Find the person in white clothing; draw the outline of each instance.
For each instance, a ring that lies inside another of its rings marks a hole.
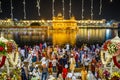
[[[83,58],[83,63],[87,71],[88,71],[89,67],[90,59],[89,60],[88,55],[85,55],[84,60]]]
[[[56,69],[57,61],[55,57],[52,61],[53,72],[56,72]]]
[[[70,46],[67,42],[66,47],[66,51],[69,51],[70,50]]]

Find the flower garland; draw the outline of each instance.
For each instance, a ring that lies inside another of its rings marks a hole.
[[[11,53],[13,49],[12,48],[13,43],[9,42],[7,42],[7,53]]]
[[[6,60],[6,56],[2,56],[2,59],[0,63],[0,68],[4,65]]]
[[[108,53],[112,55],[118,50],[117,48],[117,44],[115,43],[111,43],[110,45],[109,43],[108,49]]]
[[[117,45],[117,50],[114,54],[113,56],[116,56],[120,55],[120,43],[115,44]]]
[[[120,69],[120,63],[118,63],[117,58],[116,56],[113,56],[113,61],[116,66]]]
[[[18,61],[19,54],[18,51],[16,53],[8,54],[8,58],[10,62],[13,66],[17,65]],[[15,56],[15,61],[14,59]],[[17,55],[14,55],[15,54]]]
[[[109,40],[107,40],[103,45],[102,47],[104,51],[109,51],[107,52],[111,55],[115,55],[113,54],[118,50],[117,43],[114,43]]]
[[[102,50],[101,51],[101,60],[104,65],[108,64],[110,60],[110,59],[113,57],[108,54],[106,60],[104,59],[105,55],[103,55],[108,53],[109,52]]]
[[[18,61],[19,54],[17,50],[17,46],[15,42],[16,41],[10,40],[9,40],[7,44],[8,48],[7,49],[8,54],[9,53],[7,57],[8,57],[9,62],[14,66],[17,65]],[[14,58],[15,58],[15,59],[14,60]]]
[[[108,78],[109,76],[110,78],[110,72],[108,70],[104,70],[103,73],[104,76]]]
[[[112,41],[108,40],[103,44],[103,47],[102,45],[103,50],[107,51],[108,49],[108,45],[112,43],[110,42]]]
[[[5,46],[6,46],[4,42],[0,41],[0,54],[2,55],[6,55],[6,53]]]
[[[120,78],[120,73],[116,72],[113,72],[112,75],[112,77],[116,77],[115,76],[119,78]]]
[[[7,74],[8,75],[10,75],[10,71],[8,59],[6,59],[5,66],[6,64]]]
[[[7,42],[7,52],[10,53],[11,53],[17,50],[17,46],[15,42],[16,41],[10,40]]]
[[[112,58],[112,56],[118,55],[120,51],[120,44],[117,43],[116,42],[112,42],[112,40],[108,40],[103,44],[103,46],[102,46],[102,50],[101,50],[101,59],[103,64],[107,64],[110,60]],[[106,60],[104,60],[104,55],[103,54],[107,54],[107,57]],[[108,54],[107,53],[108,53]]]
[[[0,55],[2,55],[2,60],[0,62],[0,68],[4,65],[6,60],[6,55],[5,57],[6,53],[5,46],[6,46],[4,42],[0,41]]]
[[[0,74],[0,79],[7,80],[5,78],[7,73],[6,72],[2,72],[1,76]]]

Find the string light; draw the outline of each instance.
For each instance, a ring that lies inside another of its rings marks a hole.
[[[0,13],[2,13],[1,2],[0,0]]]
[[[64,17],[64,9],[65,11],[64,6],[64,0],[62,0],[63,8],[63,19]]]
[[[70,8],[69,12],[69,16],[71,19],[71,0],[70,0],[69,5]]]
[[[102,11],[102,0],[100,0],[100,8],[99,15],[101,15]]]
[[[24,12],[24,19],[26,19],[26,5],[25,7],[26,3],[25,0],[23,0]]]
[[[52,0],[52,16],[54,17],[55,16],[54,13],[55,12],[54,8],[54,4],[55,0]]]
[[[82,0],[82,14],[81,15],[83,21],[84,18],[84,0]]]
[[[12,0],[11,1],[11,19],[13,19],[13,9]]]
[[[91,0],[91,18],[93,21],[93,0]]]
[[[37,0],[37,5],[36,6],[38,9],[38,16],[40,16],[40,0]]]

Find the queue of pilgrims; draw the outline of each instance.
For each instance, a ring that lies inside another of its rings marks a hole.
[[[26,46],[26,45],[22,48],[19,47],[18,51],[19,50],[22,62],[21,72],[21,76],[22,80],[101,80],[101,78],[99,75],[98,71],[102,66],[102,64],[100,58],[100,47],[98,44],[94,45],[90,45],[84,44],[79,48],[75,47],[70,47],[69,43],[62,47],[58,45],[52,46],[48,46],[47,43],[41,43],[38,45],[34,45],[34,46],[32,49],[30,46]],[[26,66],[24,64],[24,62],[28,62],[29,63],[27,69]],[[35,65],[36,62],[38,62],[41,64],[39,65]],[[76,69],[80,69],[78,71],[74,70]]]

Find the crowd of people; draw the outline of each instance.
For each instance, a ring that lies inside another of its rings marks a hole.
[[[24,65],[22,65],[22,69],[21,74],[22,80],[77,80],[75,79],[84,80],[101,80],[101,78],[99,73],[99,69],[103,66],[100,57],[100,48],[101,48],[99,44],[91,45],[84,44],[80,47],[74,46],[72,47],[71,48],[69,44],[63,45],[65,46],[53,45],[49,45],[49,47],[45,41],[43,44],[41,43],[38,45],[34,45],[33,47],[27,46],[26,45],[22,48],[19,48],[20,55],[22,62],[21,64],[24,64],[24,62],[28,62],[29,63],[27,67]],[[81,74],[79,76],[75,76],[76,71],[74,70],[77,69],[81,69],[76,72],[79,73]],[[35,65],[33,64],[37,62],[42,63],[39,65]],[[48,79],[51,78],[53,79]]]

